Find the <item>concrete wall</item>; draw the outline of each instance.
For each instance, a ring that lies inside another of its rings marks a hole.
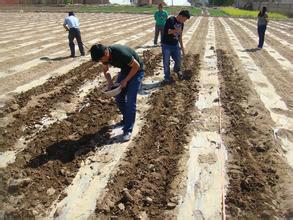
[[[235,7],[243,9],[252,10],[258,10],[265,6],[268,8],[268,11],[273,12],[277,12],[288,15],[288,16],[292,17],[293,15],[293,0],[248,0],[235,0],[235,4],[234,2]]]
[[[271,12],[277,12],[288,15],[289,17],[293,17],[293,1],[291,0],[282,0],[282,3],[281,1],[277,2],[254,2],[252,3],[253,7],[254,10],[258,10],[262,8],[263,6],[267,7],[268,11]]]
[[[158,4],[163,2],[163,0],[138,0],[133,2],[139,6],[148,5],[158,5]]]

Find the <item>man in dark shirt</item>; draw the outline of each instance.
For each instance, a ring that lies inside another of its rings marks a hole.
[[[142,60],[134,50],[126,46],[120,45],[113,45],[107,47],[101,44],[97,44],[92,46],[90,50],[91,54],[92,60],[97,62],[101,61],[103,64],[103,71],[106,79],[108,83],[108,88],[110,88],[114,85],[111,76],[109,72],[108,74],[109,65],[120,68],[121,70],[118,76],[117,81],[120,85],[123,90],[115,97],[116,103],[119,109],[123,116],[123,119],[121,123],[123,126],[123,141],[130,141],[132,131],[134,126],[136,114],[136,104],[137,94],[141,84],[142,79],[144,75],[143,64]]]
[[[183,46],[182,36],[183,32],[184,24],[185,21],[190,18],[190,15],[188,10],[182,10],[176,17],[172,16],[168,18],[164,27],[164,30],[162,42],[163,63],[164,69],[164,82],[169,83],[173,82],[172,81],[170,74],[170,56],[175,61],[174,68],[174,70],[177,74],[180,80],[182,77],[182,73],[180,72],[181,64],[181,54],[179,46],[180,43],[180,45],[183,56],[185,55],[184,44]],[[179,40],[179,45],[178,43]]]

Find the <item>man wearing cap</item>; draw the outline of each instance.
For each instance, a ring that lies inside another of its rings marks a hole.
[[[79,19],[76,17],[75,16],[73,12],[69,12],[69,16],[65,18],[63,25],[64,28],[69,32],[68,37],[69,41],[69,45],[71,52],[71,57],[75,57],[75,50],[74,39],[76,38],[80,52],[81,56],[84,56],[85,54],[82,42],[81,37],[79,26]]]
[[[164,27],[164,31],[163,35],[162,44],[163,64],[164,70],[164,83],[172,83],[173,81],[170,75],[170,58],[171,56],[175,63],[174,66],[174,70],[177,74],[179,79],[182,79],[182,74],[180,70],[181,66],[181,52],[182,51],[183,56],[185,55],[185,51],[182,38],[183,30],[185,21],[190,18],[190,15],[188,10],[182,10],[176,17],[172,16],[168,18]],[[182,50],[180,52],[180,46]]]
[[[123,127],[123,134],[122,141],[129,141],[132,133],[135,121],[136,113],[136,104],[137,94],[141,84],[142,79],[144,75],[143,64],[142,60],[134,50],[126,46],[122,45],[118,45],[105,46],[101,44],[95,44],[90,48],[91,56],[93,61],[99,62],[99,61],[103,63],[103,71],[106,79],[108,83],[108,88],[111,88],[113,86],[113,82],[109,73],[108,74],[109,65],[120,68],[121,70],[118,75],[116,83],[120,84],[122,91],[115,97],[116,103],[123,117],[122,121],[120,122]]]

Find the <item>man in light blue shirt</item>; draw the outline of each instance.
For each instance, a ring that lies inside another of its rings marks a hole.
[[[75,50],[74,39],[76,38],[81,55],[82,56],[86,55],[85,54],[81,38],[81,36],[79,28],[79,19],[76,17],[75,16],[73,12],[69,12],[69,16],[65,18],[63,25],[66,30],[67,31],[69,32],[68,37],[69,41],[69,45],[71,52],[71,57],[75,57]]]

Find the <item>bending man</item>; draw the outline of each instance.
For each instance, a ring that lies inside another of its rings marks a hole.
[[[81,56],[84,56],[85,54],[82,42],[81,37],[79,26],[79,19],[75,17],[74,13],[73,12],[69,12],[69,16],[65,18],[63,26],[67,31],[69,31],[68,37],[69,41],[69,45],[71,52],[71,57],[75,57],[75,50],[74,39],[76,38],[80,52]]]
[[[136,113],[136,106],[137,94],[141,84],[142,79],[144,75],[143,67],[143,63],[141,59],[136,52],[132,49],[126,46],[120,45],[105,46],[101,44],[97,44],[92,46],[90,50],[91,54],[92,60],[97,62],[102,61],[104,68],[104,74],[107,80],[109,89],[113,86],[113,82],[109,73],[108,74],[109,65],[120,68],[121,70],[118,75],[116,83],[119,83],[122,89],[121,93],[115,97],[116,103],[123,117],[122,121],[120,122],[123,126],[123,141],[129,141],[132,133],[135,121]]]

